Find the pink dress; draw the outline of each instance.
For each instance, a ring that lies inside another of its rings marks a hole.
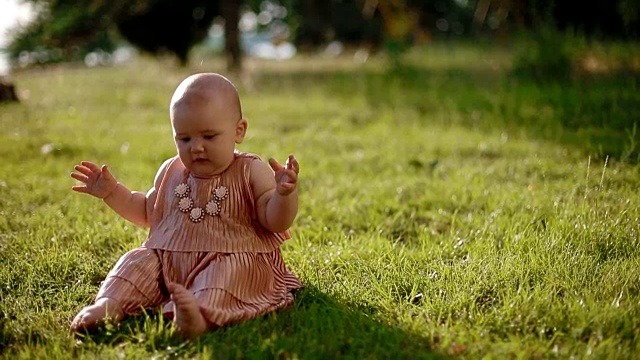
[[[280,249],[281,243],[290,237],[289,232],[275,234],[258,224],[254,198],[249,180],[251,162],[259,159],[255,154],[237,152],[233,162],[224,172],[212,178],[203,179],[190,176],[188,171],[177,157],[167,160],[156,177],[157,198],[153,206],[149,236],[141,247],[130,251],[120,258],[103,283],[96,298],[112,298],[119,302],[126,314],[137,314],[142,310],[163,305],[165,315],[172,317],[173,309],[165,284],[171,282],[182,284],[195,295],[203,313],[209,322],[220,326],[252,318],[291,305],[294,291],[303,285],[285,266]]]

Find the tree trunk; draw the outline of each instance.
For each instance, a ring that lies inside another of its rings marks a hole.
[[[225,21],[225,52],[227,60],[227,65],[228,71],[238,73],[242,72],[242,51],[240,45],[240,34],[238,26],[240,17],[240,9],[242,4],[242,0],[222,0],[222,15]]]
[[[5,80],[0,76],[0,102],[18,102],[19,100],[16,93],[15,85],[7,80]]]

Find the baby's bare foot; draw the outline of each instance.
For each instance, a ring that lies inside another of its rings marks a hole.
[[[76,316],[72,322],[70,328],[70,333],[82,332],[93,329],[100,323],[108,319],[110,319],[115,322],[120,321],[124,315],[119,304],[115,300],[108,298],[104,298],[97,300],[95,304],[83,308]]]
[[[195,296],[181,285],[173,283],[166,285],[171,294],[171,298],[174,303],[174,318],[173,323],[178,332],[186,339],[193,339],[206,332],[208,328],[206,319],[203,316],[197,303]]]

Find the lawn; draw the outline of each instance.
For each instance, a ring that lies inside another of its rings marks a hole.
[[[142,243],[147,232],[124,221],[95,198],[71,192],[71,170],[76,163],[86,159],[108,164],[116,177],[132,189],[147,191],[161,162],[175,153],[168,117],[168,101],[179,80],[196,71],[225,71],[220,60],[195,60],[185,69],[142,57],[121,67],[88,69],[71,65],[17,72],[14,77],[23,102],[0,105],[0,353],[4,358],[277,358],[281,359],[348,358],[633,358],[640,350],[640,147],[638,72],[606,72],[583,74],[569,80],[536,82],[511,75],[514,53],[507,48],[437,45],[411,51],[402,66],[389,68],[384,60],[374,56],[365,64],[354,63],[349,56],[337,59],[306,57],[283,63],[248,61],[249,76],[237,80],[250,130],[240,149],[283,160],[292,151],[300,161],[300,212],[282,251],[290,268],[306,285],[291,308],[208,334],[197,341],[182,342],[174,338],[172,328],[153,312],[76,340],[66,332],[71,319],[79,309],[92,301],[100,283],[120,255]]]

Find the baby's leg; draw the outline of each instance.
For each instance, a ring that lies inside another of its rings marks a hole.
[[[156,307],[167,298],[160,288],[160,277],[161,271],[160,262],[154,250],[139,248],[130,251],[121,257],[102,284],[98,293],[94,304],[83,308],[74,319],[69,330],[73,332],[80,332],[94,328],[107,317],[117,322],[123,319],[125,315],[132,315],[140,313],[142,309]]]
[[[125,316],[121,306],[116,300],[109,298],[100,298],[92,305],[84,307],[76,316],[72,322],[70,328],[70,332],[74,333],[77,332],[83,332],[94,328],[104,321],[109,319],[117,323]]]
[[[176,329],[184,338],[189,339],[197,338],[213,327],[204,317],[197,302],[197,300],[193,293],[185,288],[181,285],[175,283],[171,283],[166,286],[171,294],[171,298],[174,303],[174,317],[173,322]]]

